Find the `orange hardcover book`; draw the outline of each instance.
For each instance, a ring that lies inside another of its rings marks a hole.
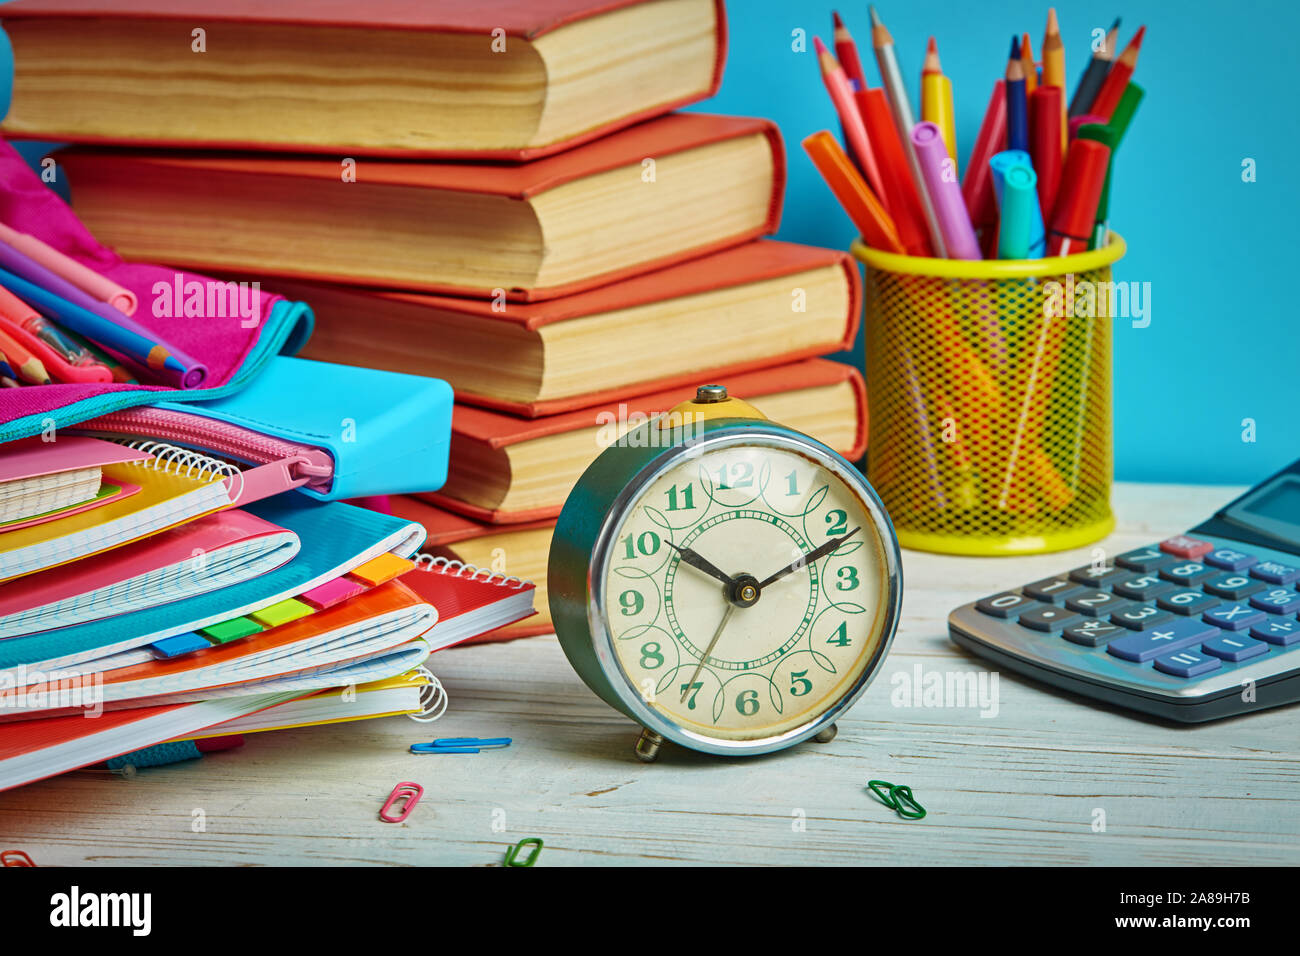
[[[862,305],[858,265],[844,252],[763,239],[578,294],[539,303],[505,303],[452,297],[373,292],[315,284],[269,281],[267,287],[310,303],[316,316],[315,331],[301,354],[314,359],[438,377],[450,382],[459,400],[534,418],[696,382],[700,374],[728,375],[845,349],[853,344]]]
[[[106,150],[80,146],[60,153],[75,209],[96,237],[126,258],[244,274],[312,278],[390,288],[482,296],[496,300],[537,300],[570,294],[740,243],[777,229],[785,180],[784,150],[777,126],[766,120],[681,112],[643,123],[557,155],[515,165],[258,156],[249,154]]]
[[[358,155],[475,157],[522,160],[550,154],[714,94],[720,83],[727,45],[723,0],[303,0],[16,0],[0,11],[14,49],[13,103],[3,128],[7,135],[65,142],[256,149]]]
[[[861,374],[848,364],[822,359],[810,359],[778,367],[738,374],[699,374],[692,383],[610,403],[531,420],[460,404],[454,408],[448,479],[441,490],[416,497],[483,522],[515,524],[556,518],[573,484],[604,447],[631,428],[693,397],[697,384],[716,383],[727,385],[731,394],[750,401],[768,417],[815,437],[853,461],[862,456],[866,446],[868,417],[865,385]]]

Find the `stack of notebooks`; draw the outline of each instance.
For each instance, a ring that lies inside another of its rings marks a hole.
[[[159,442],[122,444],[87,435],[60,435],[51,443],[35,438],[0,446],[0,738],[0,790],[176,739],[421,711],[432,679],[421,667],[431,651],[531,614],[531,588],[521,582],[464,577],[428,555],[412,560],[426,533],[406,520],[276,487],[227,462]],[[419,579],[419,595],[403,582]]]
[[[765,120],[671,111],[714,94],[721,80],[727,30],[722,0],[457,0],[287,3],[136,0],[110,5],[92,0],[16,0],[0,9],[18,69],[6,132],[80,144],[61,153],[75,209],[97,235],[123,255],[249,278],[313,306],[317,326],[302,355],[323,361],[439,377],[456,394],[447,482],[439,492],[391,499],[394,513],[426,527],[431,547],[460,572],[468,565],[518,579],[543,581],[551,528],[570,487],[606,441],[692,396],[696,384],[719,381],[775,419],[813,435],[852,459],[865,451],[867,411],[861,374],[847,365],[816,358],[852,346],[861,305],[858,266],[841,252],[763,239],[778,227],[785,185],[784,147],[777,127]],[[175,31],[194,22],[207,23],[204,55],[175,49]],[[545,596],[538,594],[539,617],[492,635],[501,639],[549,629]],[[275,49],[276,70],[248,70],[248,49]]]

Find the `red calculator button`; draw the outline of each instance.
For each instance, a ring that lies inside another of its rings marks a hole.
[[[1215,547],[1212,543],[1196,539],[1183,535],[1179,535],[1161,542],[1159,546],[1161,551],[1181,558],[1195,560],[1212,551]]]

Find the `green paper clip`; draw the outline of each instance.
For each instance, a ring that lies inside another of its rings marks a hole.
[[[881,800],[884,805],[893,810],[902,818],[912,820],[918,820],[926,817],[926,811],[915,798],[909,786],[903,785],[896,785],[886,781],[878,780],[868,781],[868,786]]]
[[[533,837],[524,839],[506,850],[504,865],[511,867],[529,867],[533,866],[544,844],[540,838]],[[533,845],[532,851],[522,863],[516,859],[523,847]]]

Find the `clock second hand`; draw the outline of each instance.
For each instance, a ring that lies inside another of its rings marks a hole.
[[[736,608],[736,605],[728,601],[723,617],[706,649],[700,659],[695,670],[682,693],[681,702],[685,701],[702,670],[705,662],[712,652],[723,632],[731,616]]]

